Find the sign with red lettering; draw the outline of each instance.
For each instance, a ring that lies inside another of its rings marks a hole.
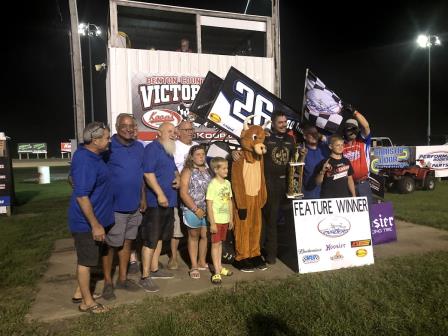
[[[71,153],[71,143],[69,142],[61,142],[60,145],[60,151],[62,152],[66,152]]]

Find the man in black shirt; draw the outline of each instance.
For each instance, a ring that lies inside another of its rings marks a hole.
[[[264,169],[268,198],[263,210],[263,216],[264,222],[263,233],[264,243],[265,259],[268,264],[274,264],[276,261],[278,245],[277,240],[277,225],[280,205],[286,196],[287,186],[288,164],[291,154],[294,150],[294,139],[291,135],[287,134],[287,117],[282,111],[276,111],[271,115],[272,128],[272,132],[265,140],[264,144],[266,145],[267,151],[264,157]]]
[[[355,187],[352,175],[353,175],[353,169],[349,160],[342,156],[344,145],[344,139],[338,135],[333,135],[330,139],[330,146],[331,153],[329,158],[321,161],[316,167],[315,173],[317,186],[322,184],[320,198],[326,198],[356,197]]]

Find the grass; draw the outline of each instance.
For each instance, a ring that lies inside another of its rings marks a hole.
[[[46,185],[39,185],[35,183],[25,183],[22,179],[31,177],[36,169],[14,169],[16,194],[18,206],[14,207],[14,215],[10,217],[0,217],[0,235],[2,242],[0,246],[0,335],[22,334],[24,316],[28,311],[35,294],[37,281],[46,269],[46,264],[49,257],[55,240],[68,236],[67,225],[67,206],[70,193],[70,188],[66,182],[56,182]]]
[[[434,253],[425,255],[382,260],[373,266],[312,274],[293,276],[285,280],[238,284],[233,290],[216,289],[201,295],[188,295],[166,299],[149,294],[142,304],[121,306],[102,316],[87,316],[67,324],[58,331],[54,330],[55,334],[86,335],[225,335],[428,335],[441,335],[448,327],[448,306],[444,303],[448,293],[446,282],[448,274],[448,253]]]
[[[250,283],[238,283],[231,291],[218,288],[201,295],[184,295],[179,297],[167,298],[147,294],[143,303],[118,307],[101,316],[87,316],[50,325],[40,323],[28,324],[23,321],[35,296],[37,282],[47,268],[47,261],[55,240],[69,236],[66,217],[70,188],[64,181],[43,185],[20,182],[34,170],[15,170],[16,188],[19,203],[12,217],[0,217],[0,303],[0,335],[243,335],[442,335],[448,328],[448,306],[445,301],[448,296],[448,252],[431,253],[423,255],[378,260],[373,266],[294,276],[285,280]],[[435,192],[419,192],[409,195],[387,194],[387,200],[392,198],[397,216],[415,222],[419,221],[419,208],[434,206],[435,217],[444,218],[442,207],[445,206],[448,183],[439,183]],[[412,208],[408,218],[403,217],[407,208]]]
[[[386,200],[392,201],[396,217],[404,220],[418,224],[431,226],[437,228],[448,230],[448,180],[444,180],[436,183],[436,189],[433,191],[428,191],[418,190],[410,194],[404,194],[386,193]]]

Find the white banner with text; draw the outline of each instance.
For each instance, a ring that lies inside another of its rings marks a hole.
[[[349,267],[374,264],[368,205],[366,197],[351,198],[316,199],[310,200],[293,200],[293,206],[299,273],[305,273],[339,269]]]

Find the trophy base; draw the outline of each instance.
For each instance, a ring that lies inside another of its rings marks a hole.
[[[287,198],[290,199],[302,199],[304,195],[303,193],[298,193],[296,194],[286,194]]]

